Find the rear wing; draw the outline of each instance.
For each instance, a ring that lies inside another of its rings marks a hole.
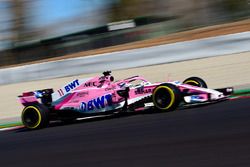
[[[24,92],[22,95],[18,96],[19,101],[22,105],[27,106],[27,105],[41,103],[47,106],[51,105],[52,100],[51,95],[54,92],[53,89],[42,89],[44,90],[40,90],[28,92]]]

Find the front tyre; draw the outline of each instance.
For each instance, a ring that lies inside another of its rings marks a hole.
[[[206,82],[202,79],[198,77],[192,77],[188,78],[182,82],[185,84],[186,84],[199,87],[203,88],[207,88],[207,86]]]
[[[31,129],[38,129],[42,128],[47,127],[49,123],[49,119],[48,115],[49,111],[48,108],[41,104],[34,104],[25,107],[22,112],[22,117],[21,115],[22,122],[26,128]]]
[[[179,105],[182,99],[181,94],[178,88],[174,85],[167,83],[166,83],[158,86],[154,89],[152,98],[153,102],[154,105],[157,110],[162,111],[172,111],[176,109]]]

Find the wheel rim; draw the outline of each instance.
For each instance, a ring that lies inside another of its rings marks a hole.
[[[154,101],[154,103],[157,108],[165,110],[168,109],[174,104],[175,98],[173,90],[165,86],[160,86],[156,88],[153,99]]]
[[[32,129],[36,128],[40,125],[41,121],[41,115],[39,111],[36,107],[32,106],[29,106],[25,108],[23,112],[22,119],[25,126]]]
[[[200,87],[200,85],[197,81],[191,80],[187,80],[189,81],[185,81],[185,85],[186,84],[193,86],[197,86]]]

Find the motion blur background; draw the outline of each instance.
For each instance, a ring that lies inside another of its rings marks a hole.
[[[250,14],[250,0],[153,0],[56,0],[0,0],[0,67],[39,60],[66,55],[72,53],[122,44],[130,42],[153,38],[172,33],[206,26],[236,21],[249,18]]]

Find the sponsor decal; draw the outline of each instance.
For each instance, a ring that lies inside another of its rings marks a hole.
[[[68,92],[72,90],[78,86],[79,86],[79,81],[77,80],[79,79],[75,80],[69,84],[64,87],[66,92]]]
[[[192,95],[190,101],[193,102],[197,102],[202,101],[200,102],[204,101],[204,98],[202,96],[196,95]]]
[[[135,90],[135,94],[137,95],[138,94],[143,94],[152,93],[152,89],[144,89],[143,85],[142,87],[140,87]]]
[[[36,98],[40,98],[44,96],[43,95],[41,91],[35,91],[34,93]]]
[[[59,89],[58,92],[60,96],[63,96],[64,94],[63,90],[61,89]]]
[[[97,87],[97,83],[95,82],[88,82],[84,84],[84,87]]]
[[[110,88],[105,88],[105,91],[115,90],[116,88],[117,87],[113,86]]]
[[[69,103],[79,103],[81,101],[74,99],[72,100],[70,100]]]
[[[191,99],[195,100],[196,99],[205,99],[201,96],[197,95],[193,95],[192,94]]]
[[[80,97],[84,97],[90,93],[87,91],[85,92],[81,92],[77,93],[77,96]]]
[[[82,102],[80,106],[80,110],[83,112],[89,111],[93,111],[95,109],[101,109],[106,107],[104,106],[112,106],[112,95],[110,94],[109,94],[99,97],[96,98],[87,102],[88,103]]]

